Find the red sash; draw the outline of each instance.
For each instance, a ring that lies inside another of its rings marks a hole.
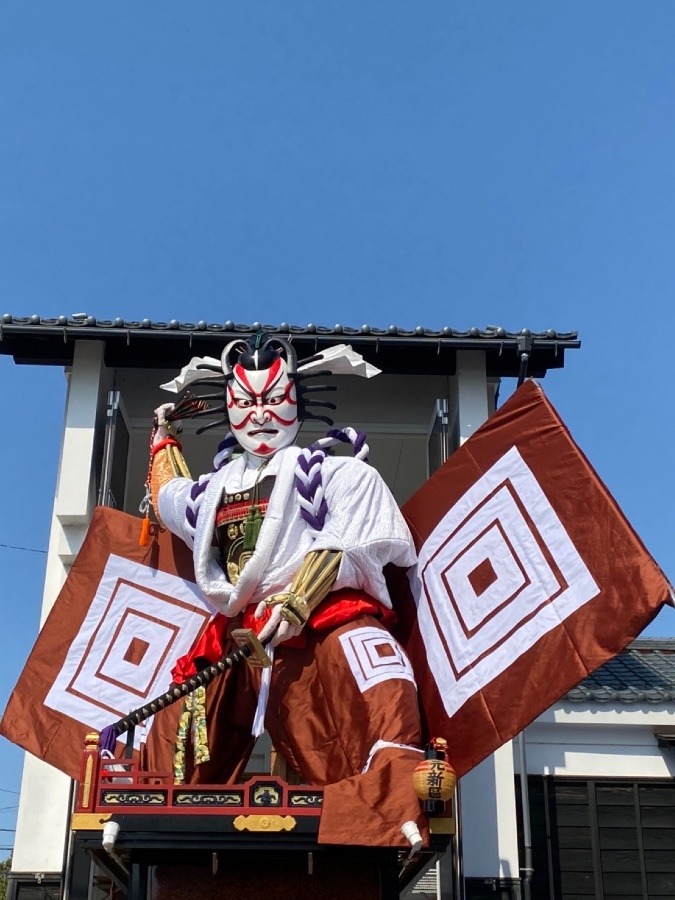
[[[229,631],[232,626],[250,628],[258,635],[271,614],[268,608],[260,619],[254,618],[255,606],[250,604],[244,611],[242,617],[234,620],[219,613],[209,623],[196,644],[188,654],[178,659],[172,672],[173,682],[179,684],[196,673],[207,664],[214,663],[224,655]],[[310,616],[307,627],[319,632],[325,631],[354,620],[362,615],[369,615],[379,619],[387,628],[396,623],[396,614],[366,593],[356,589],[346,588],[331,593]],[[282,646],[293,648],[303,647],[305,642],[303,633],[285,642]]]

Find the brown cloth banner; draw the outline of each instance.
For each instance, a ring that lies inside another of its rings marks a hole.
[[[98,731],[165,691],[171,680],[170,670],[175,661],[198,638],[212,614],[193,581],[192,557],[185,545],[168,533],[158,533],[149,547],[139,547],[140,519],[111,509],[97,507],[81,549],[41,631],[0,722],[0,734],[74,778],[79,774],[85,734],[93,730]]]
[[[648,625],[664,603],[672,603],[672,588],[579,448],[539,386],[527,381],[414,495],[403,509],[415,539],[420,561],[406,579],[398,578],[399,637],[412,660],[428,733],[449,740],[451,762],[461,776],[511,738],[586,676],[625,647]]]

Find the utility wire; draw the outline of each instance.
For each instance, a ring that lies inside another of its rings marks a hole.
[[[47,554],[46,550],[37,549],[24,547],[10,544],[0,543],[0,548],[16,550],[41,554]]]

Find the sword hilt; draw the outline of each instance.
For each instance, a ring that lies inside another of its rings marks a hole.
[[[271,665],[271,661],[262,645],[253,631],[246,629],[234,629],[231,635],[238,645],[237,649],[226,655],[216,662],[208,665],[195,674],[148,703],[138,708],[102,730],[99,744],[102,749],[113,751],[118,737],[145,721],[153,715],[192,693],[199,688],[207,685],[217,677],[234,666],[245,660],[249,660],[252,665],[267,667]]]

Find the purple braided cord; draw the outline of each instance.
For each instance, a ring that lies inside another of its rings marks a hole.
[[[320,467],[326,453],[321,449],[314,449],[314,445],[310,448],[310,453],[304,452],[299,455],[297,462],[296,473],[299,468],[304,475],[304,479],[296,474],[294,480],[296,491],[305,502],[300,504],[300,514],[310,527],[317,531],[322,531],[328,511],[326,502],[323,496],[317,510],[313,510],[315,495],[322,486],[321,471]],[[310,480],[310,472],[316,465],[316,470]]]
[[[217,471],[223,467],[230,460],[232,452],[238,443],[236,438],[230,431],[218,446],[216,455],[213,460],[214,470]]]
[[[309,449],[302,452],[298,458],[294,483],[299,498],[300,514],[310,527],[317,531],[321,531],[325,524],[328,508],[323,493],[321,466],[326,455],[325,448],[340,442],[353,445],[354,455],[366,462],[368,450],[365,433],[349,428],[349,432],[337,429],[333,429],[327,433],[326,437],[312,444]]]
[[[358,457],[366,441],[367,436],[365,432],[361,431],[355,431],[356,436],[354,440],[344,431],[337,429],[333,429],[328,431],[326,436],[335,440],[345,443],[351,443],[353,446],[354,456]],[[367,462],[367,455],[362,461]]]
[[[233,451],[237,444],[237,439],[230,432],[220,443],[213,461],[214,470],[207,475],[200,476],[198,480],[194,482],[190,491],[190,499],[185,512],[186,521],[193,534],[196,529],[202,498],[214,473],[218,471],[229,462]]]

